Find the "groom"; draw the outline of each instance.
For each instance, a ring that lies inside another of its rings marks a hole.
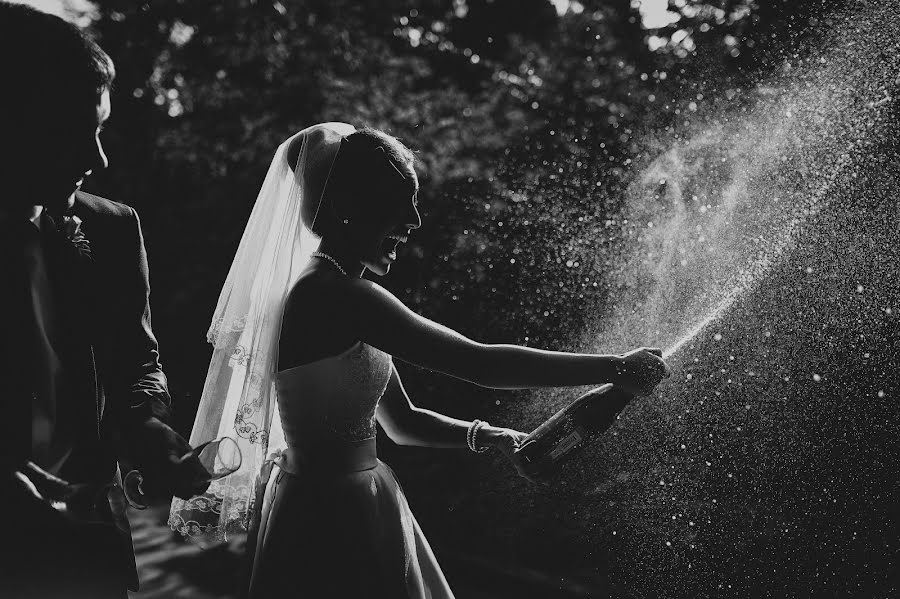
[[[191,446],[164,423],[169,414],[170,399],[150,323],[148,269],[139,219],[133,208],[78,191],[85,177],[108,164],[100,140],[100,128],[111,113],[109,91],[115,74],[112,62],[102,49],[65,21],[23,6],[0,2],[0,132],[0,318],[0,399],[3,415],[0,436],[0,515],[3,532],[0,584],[1,597],[125,599],[126,588],[137,589],[137,579],[123,493],[115,484],[118,460],[127,461],[144,474],[146,492],[186,498],[206,490],[205,471],[196,459],[181,460]]]

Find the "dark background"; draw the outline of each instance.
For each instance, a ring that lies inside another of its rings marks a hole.
[[[379,450],[403,480],[411,504],[460,597],[890,596],[897,591],[898,512],[897,303],[896,100],[897,15],[890,1],[763,0],[669,1],[671,25],[647,30],[636,1],[576,2],[559,11],[546,0],[363,1],[162,0],[148,3],[110,1],[69,15],[86,23],[118,65],[112,117],[103,135],[111,168],[92,177],[85,190],[133,205],[142,217],[151,266],[153,319],[176,408],[177,427],[189,433],[210,354],[204,338],[213,307],[272,154],[282,139],[313,123],[335,120],[384,129],[405,141],[418,154],[423,222],[383,284],[414,309],[483,342],[517,343],[552,349],[621,351],[637,345],[667,345],[707,314],[687,310],[594,347],[595,334],[644,284],[622,276],[645,238],[628,222],[638,208],[629,204],[657,156],[702,131],[759,111],[771,89],[801,88],[804,78],[788,70],[847,48],[846,107],[882,102],[851,126],[837,127],[825,156],[808,152],[763,174],[794,191],[787,214],[805,214],[788,252],[778,253],[764,275],[673,360],[677,373],[657,394],[630,407],[619,424],[547,488],[532,487],[497,456],[398,448],[382,437]],[[146,514],[137,516],[136,542],[143,565],[144,596],[224,596],[230,592],[236,557],[232,547],[197,552],[167,536]],[[496,392],[400,364],[401,373],[416,404],[530,431],[577,391]],[[855,167],[838,170],[812,212],[803,201],[844,149]],[[877,53],[852,54],[869,30],[880,37]],[[709,291],[729,278],[718,271],[690,282]],[[662,205],[674,183],[660,180],[649,196]],[[807,80],[837,94],[829,82],[811,75]],[[753,190],[768,194],[763,180]]]
[[[818,33],[808,27],[831,1],[688,3],[698,11],[661,34],[690,30],[696,50],[689,53],[677,45],[650,52],[638,10],[627,1],[596,2],[562,16],[545,0],[458,2],[238,2],[104,2],[92,29],[118,66],[113,115],[103,136],[112,167],[93,177],[85,189],[130,203],[142,216],[152,268],[154,327],[160,339],[181,425],[189,429],[209,358],[205,338],[210,314],[275,146],[294,132],[316,122],[335,120],[381,128],[401,138],[418,153],[424,223],[384,284],[418,311],[486,342],[504,341],[554,347],[570,345],[587,312],[602,309],[606,289],[580,289],[577,273],[554,262],[574,233],[560,233],[559,227],[578,227],[577,218],[614,219],[621,212],[631,161],[644,150],[639,134],[671,126],[698,91],[716,101],[721,90],[747,88]],[[477,389],[466,386],[464,410],[484,403]],[[425,31],[418,45],[411,45],[410,30]]]

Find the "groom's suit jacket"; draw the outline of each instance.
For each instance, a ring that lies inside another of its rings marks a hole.
[[[54,305],[67,393],[57,399],[57,418],[72,441],[72,452],[57,475],[72,482],[106,483],[114,479],[117,466],[117,439],[127,436],[151,414],[165,421],[169,414],[170,398],[150,320],[148,266],[139,219],[131,207],[78,191],[71,213],[82,220],[81,228],[88,243],[74,243],[59,232],[47,215],[41,223],[44,246],[54,248],[48,255],[46,268],[53,289]],[[28,369],[23,352],[16,350],[29,340],[28,322],[17,290],[22,288],[14,260],[7,261],[0,280],[6,287],[1,296],[10,308],[3,309],[5,339],[0,339],[3,350],[0,363],[6,396],[3,401],[6,434],[0,434],[0,468],[14,470],[31,456],[31,390],[22,373]],[[121,546],[123,557],[115,567],[125,568],[130,587],[137,587],[130,537]]]

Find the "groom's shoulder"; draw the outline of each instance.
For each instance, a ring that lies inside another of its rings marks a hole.
[[[136,213],[132,208],[124,204],[117,202],[92,194],[77,190],[76,194],[74,210],[75,214],[81,216],[94,215],[112,218],[133,218]]]

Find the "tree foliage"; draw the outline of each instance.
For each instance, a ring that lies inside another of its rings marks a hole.
[[[523,343],[551,348],[585,349],[583,327],[606,309],[620,264],[614,250],[628,239],[624,202],[635,164],[654,154],[653,135],[677,136],[687,120],[702,118],[706,107],[741,102],[754,81],[800,54],[823,14],[847,4],[832,0],[670,0],[667,20],[651,30],[642,21],[641,2],[620,0],[553,3],[543,0],[423,0],[415,1],[281,0],[163,0],[141,3],[112,0],[103,3],[93,29],[119,66],[112,119],[105,135],[112,167],[92,180],[90,190],[134,205],[142,215],[150,254],[155,324],[177,403],[180,428],[189,430],[209,356],[204,337],[210,314],[270,159],[280,141],[316,122],[335,120],[381,128],[402,139],[417,152],[424,224],[384,283],[416,310],[482,341]],[[402,370],[421,405],[451,405],[454,415],[490,417],[493,404],[507,397],[409,368]],[[465,460],[425,461],[413,452],[406,460],[416,463],[429,481],[447,480],[447,487],[417,489],[426,513],[440,514],[436,498],[453,503],[452,482],[472,476]],[[488,514],[472,502],[465,504],[472,522],[438,530],[438,538],[460,548]]]

